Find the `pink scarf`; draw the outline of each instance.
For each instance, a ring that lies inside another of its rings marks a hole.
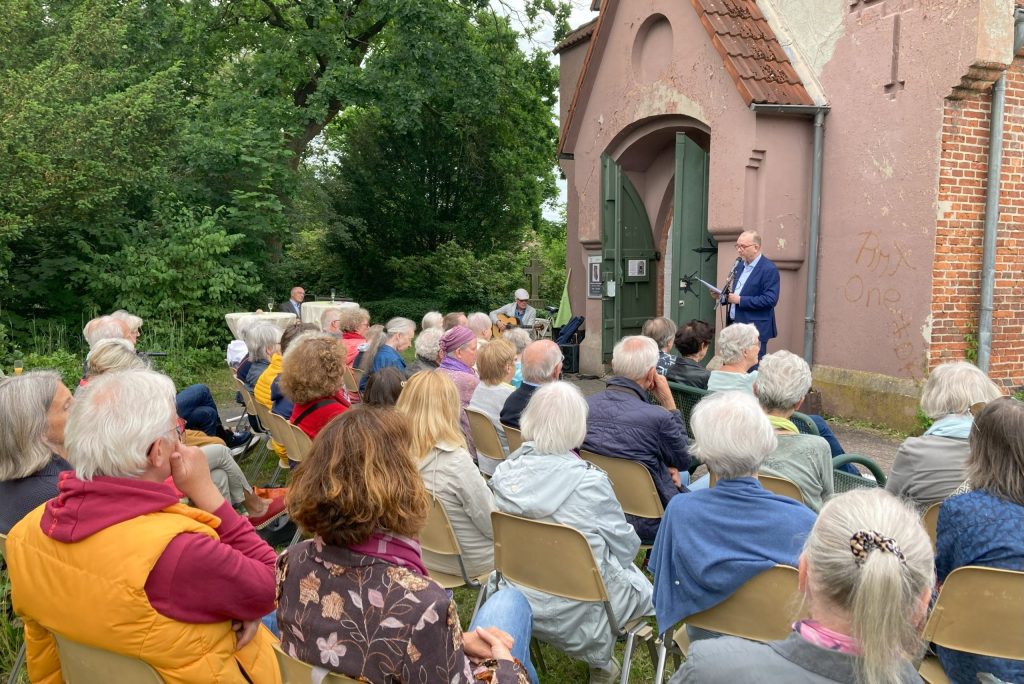
[[[357,553],[376,558],[395,565],[411,569],[426,577],[429,573],[422,562],[420,545],[416,540],[391,533],[378,528],[365,542],[349,545],[349,549]]]
[[[793,629],[806,641],[817,647],[849,655],[858,656],[862,655],[862,651],[856,639],[825,627],[815,620],[803,620],[793,624]]]

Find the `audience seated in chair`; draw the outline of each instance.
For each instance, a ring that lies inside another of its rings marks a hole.
[[[520,417],[534,393],[541,385],[556,381],[560,378],[563,364],[561,349],[552,340],[538,340],[527,345],[522,354],[522,368],[523,382],[508,398],[502,408],[500,415],[500,423],[516,428],[520,428]]]
[[[293,341],[303,334],[316,331],[317,327],[313,324],[301,324],[297,323],[286,328],[282,334],[280,352],[272,358],[271,363],[258,382],[254,395],[254,399],[263,395],[263,383],[269,381],[270,405],[272,412],[289,420],[295,405],[285,396],[280,386],[280,376],[284,355]],[[256,400],[267,405],[259,399]]]
[[[241,378],[247,389],[252,393],[259,378],[269,366],[273,355],[280,352],[280,340],[283,332],[276,326],[270,323],[262,322],[245,329],[244,338],[249,354],[250,364],[245,376]]]
[[[510,328],[503,334],[502,339],[514,345],[516,350],[515,363],[515,372],[510,383],[513,387],[517,389],[521,386],[523,381],[522,370],[522,357],[526,347],[530,344],[532,340],[528,331],[522,328]]]
[[[467,318],[467,327],[473,332],[477,339],[477,345],[478,351],[492,339],[492,324],[488,314],[481,312],[473,312]]]
[[[406,377],[401,371],[393,367],[386,367],[371,375],[367,382],[365,391],[362,396],[362,402],[368,405],[384,408],[390,408],[394,407],[405,385]]]
[[[468,319],[465,313],[460,311],[447,313],[443,318],[442,327],[444,332],[446,332],[452,328],[458,326],[468,327]]]
[[[509,453],[507,439],[500,421],[500,412],[508,398],[515,390],[509,383],[515,371],[515,346],[503,339],[496,339],[484,346],[478,354],[477,366],[480,376],[480,381],[473,394],[469,406],[479,410],[487,415],[496,429],[501,446],[505,454]],[[478,463],[483,474],[492,475],[497,462],[478,453]]]
[[[796,566],[801,547],[814,522],[815,514],[801,503],[764,490],[757,481],[758,468],[778,444],[773,427],[752,394],[740,391],[713,393],[699,402],[691,416],[696,454],[718,478],[716,486],[674,497],[667,506],[649,564],[655,576],[654,602],[661,634],[684,618],[722,602],[755,575],[779,563]]]
[[[658,361],[655,369],[659,375],[666,375],[669,368],[674,365],[675,357],[670,353],[677,330],[677,325],[668,317],[658,317],[646,321],[642,328],[642,335],[650,338],[655,341],[658,349]]]
[[[522,417],[523,446],[508,459],[498,465],[490,482],[498,509],[514,515],[573,527],[586,536],[598,565],[619,627],[633,619],[651,613],[651,584],[633,562],[640,548],[640,539],[625,518],[606,474],[578,457],[573,451],[583,443],[587,427],[587,404],[577,387],[565,382],[547,383],[535,392]],[[535,635],[571,656],[585,661],[591,667],[591,682],[612,681],[614,665],[612,659],[614,640],[605,610],[600,603],[580,602],[523,589],[534,610]]]
[[[940,584],[953,571],[960,567],[974,565],[1024,572],[1024,404],[1013,398],[997,398],[987,404],[974,420],[969,440],[970,453],[966,465],[971,491],[946,499],[940,508],[937,531],[935,564]],[[979,673],[989,673],[1006,682],[1024,682],[1024,662],[993,658],[939,648],[938,655],[947,676],[953,682],[975,682]]]
[[[650,337],[630,336],[622,339],[614,348],[612,356],[613,377],[608,381],[606,389],[588,398],[589,409],[586,438],[582,447],[594,453],[638,461],[650,472],[664,507],[677,494],[684,489],[683,476],[687,477],[690,460],[686,430],[665,377],[657,373],[658,351],[655,342]],[[658,520],[628,516],[629,520],[645,544],[653,543],[659,524]],[[648,392],[654,393],[661,405],[649,404]]]
[[[396,406],[397,410],[408,418],[412,435],[412,453],[418,464],[420,474],[426,487],[443,505],[460,546],[467,573],[472,577],[478,577],[493,570],[493,535],[490,514],[494,509],[493,496],[469,454],[459,420],[461,409],[455,384],[442,372],[420,372],[408,380]],[[427,566],[449,574],[461,574],[456,558],[436,556],[425,551],[424,556]]]
[[[423,331],[434,328],[438,329],[444,332],[443,324],[444,322],[444,317],[440,312],[434,311],[429,311],[422,317],[420,329]]]
[[[825,500],[834,495],[832,458],[828,443],[819,436],[801,434],[790,418],[800,407],[812,383],[812,376],[808,364],[801,357],[784,350],[762,357],[754,389],[759,402],[775,429],[778,445],[761,466],[760,473],[786,478],[798,486],[805,504],[814,511],[819,511]]]
[[[345,364],[345,352],[335,339],[323,333],[307,333],[292,342],[284,356],[280,377],[281,389],[294,405],[289,420],[313,440],[329,421],[345,412],[351,405],[344,390]]]
[[[497,593],[483,605],[468,633],[462,633],[455,603],[445,590],[429,578],[416,538],[425,523],[428,508],[427,497],[416,469],[408,418],[400,413],[361,404],[326,427],[294,477],[289,496],[289,515],[314,538],[290,547],[278,561],[279,594],[278,613],[283,652],[313,665],[378,684],[389,682],[491,682],[495,684],[520,684],[522,674],[537,682],[529,660],[531,609],[522,595],[511,588]]]
[[[415,334],[415,323],[407,318],[396,317],[389,320],[384,328],[379,333],[372,335],[368,332],[368,345],[365,350],[361,350],[354,360],[355,365],[364,372],[358,386],[361,393],[364,389],[369,375],[385,367],[395,367],[404,372],[407,369],[401,353],[411,345]]]
[[[341,331],[341,337],[346,349],[346,365],[352,366],[361,345],[367,342],[366,338],[369,328],[370,313],[365,309],[350,307],[342,310],[339,319],[339,327]]]
[[[181,438],[185,445],[198,447],[206,458],[211,478],[223,497],[234,506],[243,506],[254,525],[265,523],[271,515],[279,515],[283,509],[283,501],[278,500],[273,502],[257,495],[230,451],[221,440],[209,437],[200,432],[184,429]],[[87,376],[83,382],[88,383],[107,373],[134,370],[148,370],[149,365],[143,358],[138,356],[125,340],[109,339],[100,342],[91,350],[87,358]]]
[[[32,681],[62,681],[52,631],[75,641],[144,660],[167,682],[220,681],[275,683],[280,681],[270,633],[260,625],[260,618],[274,609],[274,552],[232,508],[213,484],[202,452],[179,442],[172,381],[152,371],[137,370],[105,374],[80,390],[68,418],[66,436],[67,457],[77,470],[59,479],[59,496],[32,511],[10,531],[7,546],[13,605],[25,623],[29,676]],[[196,508],[178,504],[178,494],[163,481],[169,476]]]
[[[74,399],[56,371],[33,371],[20,376],[0,379],[0,534],[8,534],[11,528],[33,509],[57,495],[59,474],[73,468],[66,459],[65,438],[65,422]]]
[[[969,450],[968,440],[974,420],[971,408],[993,400],[1003,395],[998,386],[973,364],[963,361],[941,364],[932,370],[923,387],[920,403],[921,411],[935,422],[921,436],[907,438],[898,449],[886,487],[887,491],[910,500],[923,512],[929,506],[950,496],[965,479]]]
[[[693,319],[679,327],[674,338],[674,344],[679,355],[668,369],[666,373],[667,380],[707,390],[708,381],[711,371],[700,365],[701,361],[706,357],[710,344],[714,340],[715,328],[702,320]]]
[[[793,632],[784,641],[760,643],[727,636],[693,643],[685,665],[672,679],[670,684],[737,684],[811,682],[841,682],[849,684],[884,684],[921,682],[914,663],[925,651],[921,633],[934,580],[930,542],[915,512],[891,495],[879,490],[861,489],[837,496],[825,504],[804,547],[799,562],[800,584],[810,617],[795,624]]]
[[[416,357],[408,367],[407,372],[409,376],[421,371],[428,371],[437,369],[441,361],[440,348],[440,341],[444,331],[439,327],[430,327],[422,331],[417,337],[414,344]]]

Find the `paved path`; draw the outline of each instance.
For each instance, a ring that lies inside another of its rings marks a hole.
[[[895,454],[901,440],[879,431],[866,428],[854,427],[844,423],[833,421],[829,424],[846,452],[859,454],[867,456],[879,464],[886,474],[890,472]],[[595,379],[589,376],[568,375],[564,378],[580,387],[584,395],[589,395],[604,389],[606,383],[601,379]]]

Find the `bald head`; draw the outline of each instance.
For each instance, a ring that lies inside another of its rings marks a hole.
[[[543,384],[557,380],[560,374],[562,366],[562,354],[557,344],[550,340],[540,340],[530,343],[524,350],[522,356],[522,375],[524,381],[533,384]]]
[[[747,263],[751,263],[760,255],[762,242],[760,234],[756,231],[744,231],[737,239],[736,246],[737,252],[740,258]]]

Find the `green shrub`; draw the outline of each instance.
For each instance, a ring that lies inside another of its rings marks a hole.
[[[396,317],[403,317],[413,320],[418,326],[423,315],[429,311],[440,311],[444,313],[447,309],[442,302],[436,299],[401,297],[370,301],[360,302],[360,306],[368,310],[373,323],[385,324],[389,319]]]
[[[82,377],[84,357],[65,350],[56,350],[50,354],[28,353],[23,358],[25,371],[38,370],[55,370],[59,372],[65,385],[72,390],[77,387]]]

